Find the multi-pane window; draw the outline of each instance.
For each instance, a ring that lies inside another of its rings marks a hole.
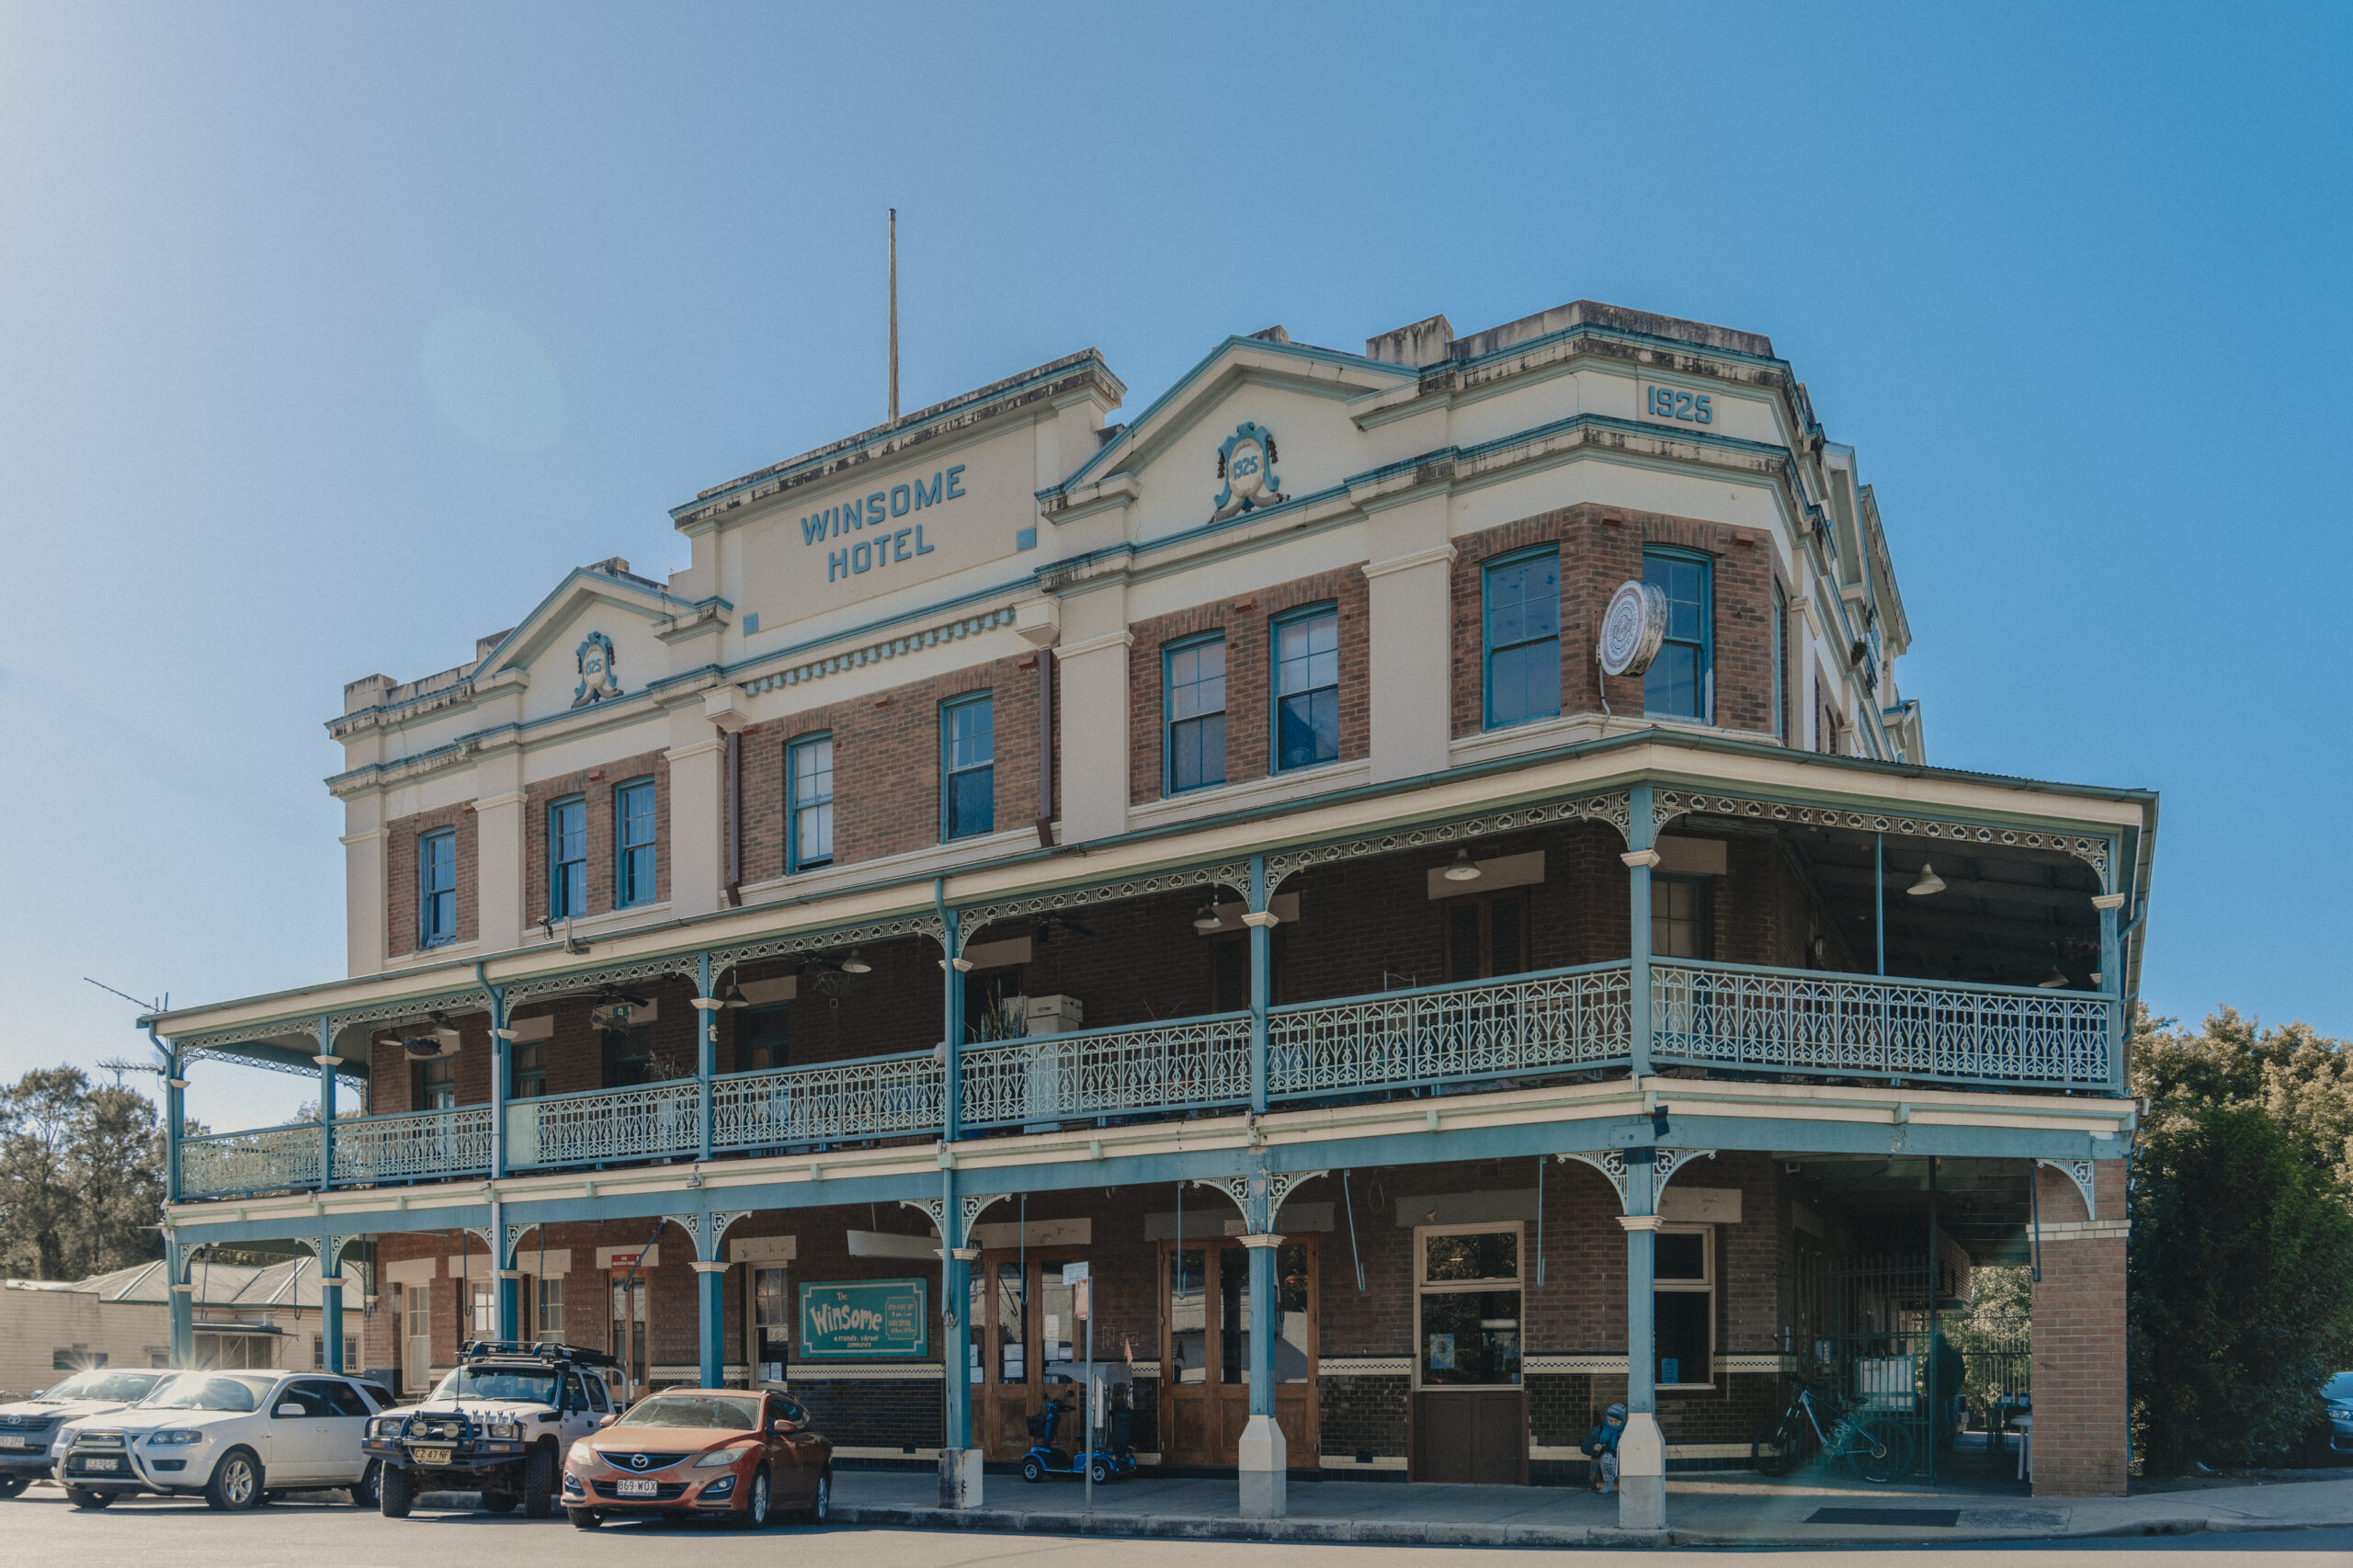
[[[1275,623],[1276,752],[1278,771],[1335,761],[1338,755],[1337,669],[1337,609],[1327,607],[1295,615]]]
[[[547,843],[550,881],[548,912],[551,920],[587,915],[585,800],[576,796],[552,802],[548,809]]]
[[[536,1298],[537,1336],[543,1341],[561,1341],[565,1328],[564,1280],[561,1278],[540,1278],[536,1283]]]
[[[1171,793],[1225,782],[1225,644],[1222,633],[1174,645],[1167,653],[1165,665],[1167,790]]]
[[[1416,1381],[1423,1386],[1518,1384],[1521,1381],[1521,1226],[1514,1222],[1497,1225],[1420,1228],[1415,1232],[1417,1305]]]
[[[1452,899],[1445,903],[1449,982],[1458,982],[1515,974],[1527,970],[1523,895],[1518,891]]]
[[[789,1004],[775,1004],[750,1008],[742,1014],[738,1070],[749,1072],[779,1068],[787,1064]]]
[[[950,840],[994,831],[994,760],[993,697],[985,692],[951,700],[942,708],[943,836]]]
[[[1656,1384],[1663,1386],[1711,1384],[1713,1378],[1712,1363],[1714,1285],[1711,1228],[1706,1226],[1662,1227],[1655,1236],[1654,1323]]]
[[[510,1099],[525,1099],[542,1097],[547,1094],[547,1077],[544,1041],[514,1042],[510,1047]]]
[[[494,1281],[475,1281],[471,1284],[471,1323],[473,1337],[496,1339],[498,1332],[496,1303],[496,1286]]]
[[[655,1058],[652,1026],[642,1025],[603,1031],[604,1086],[608,1088],[631,1086],[654,1082],[666,1075]]]
[[[656,895],[656,792],[654,779],[646,778],[623,783],[614,790],[616,841],[616,908],[653,902]]]
[[[455,1108],[456,1104],[456,1060],[450,1056],[417,1064],[416,1105],[422,1110],[440,1110]]]
[[[454,941],[457,933],[455,830],[444,829],[421,835],[417,841],[418,881],[419,947],[429,948]]]
[[[1711,719],[1711,566],[1706,558],[1679,551],[1650,551],[1644,555],[1644,582],[1660,588],[1666,600],[1665,626],[1660,649],[1644,676],[1645,714],[1708,722]]]
[[[1652,881],[1652,949],[1654,956],[1705,960],[1712,957],[1712,882],[1707,878],[1654,874]]]
[[[1540,552],[1513,557],[1487,567],[1484,574],[1485,723],[1493,728],[1560,713],[1560,570],[1557,548],[1549,547]]]
[[[817,735],[793,742],[788,748],[788,813],[790,831],[788,872],[830,864],[833,858],[834,808],[834,749],[831,735]]]

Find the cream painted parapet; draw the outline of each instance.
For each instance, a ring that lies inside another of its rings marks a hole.
[[[1056,654],[1062,711],[1061,778],[1063,841],[1074,843],[1114,837],[1126,832],[1130,781],[1130,654],[1133,635],[1123,629],[1062,643]]]
[[[346,850],[347,974],[354,977],[375,974],[383,971],[386,949],[386,833],[381,823],[381,797],[372,792],[346,799],[346,831],[340,840]]]
[[[725,743],[697,704],[674,710],[670,717],[675,740],[665,754],[669,762],[670,902],[674,917],[709,914],[721,908],[724,876],[723,770]]]
[[[1370,774],[1375,784],[1438,772],[1449,766],[1451,681],[1451,568],[1458,551],[1446,537],[1448,520],[1446,497],[1437,496],[1375,514],[1370,529],[1375,558],[1361,569],[1369,581]]]
[[[525,792],[513,788],[500,793],[478,798],[475,802],[477,842],[477,907],[481,951],[510,949],[521,944],[524,920],[525,832]]]

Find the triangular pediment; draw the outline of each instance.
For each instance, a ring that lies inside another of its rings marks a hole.
[[[593,567],[574,570],[483,657],[474,676],[479,686],[494,684],[510,671],[525,675],[531,693],[528,707],[533,714],[626,698],[668,671],[668,660],[655,629],[684,607],[653,582]]]

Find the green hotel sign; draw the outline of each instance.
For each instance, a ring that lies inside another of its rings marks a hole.
[[[801,1339],[797,1358],[807,1360],[854,1359],[896,1357],[918,1358],[927,1355],[926,1280],[919,1278],[805,1283],[801,1288]]]

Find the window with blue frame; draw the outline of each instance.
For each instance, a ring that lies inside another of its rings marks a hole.
[[[1560,565],[1557,546],[1506,558],[1486,567],[1483,577],[1485,678],[1485,725],[1498,727],[1556,715],[1560,712]]]
[[[1337,608],[1327,606],[1295,613],[1277,621],[1274,625],[1276,768],[1279,771],[1331,762],[1337,759]]]
[[[994,831],[994,746],[992,694],[984,692],[949,700],[942,705],[943,838],[951,840]]]
[[[432,948],[456,940],[455,831],[449,828],[421,835],[417,842],[418,864],[418,940],[420,948]]]
[[[1644,552],[1644,582],[1661,589],[1666,599],[1665,631],[1658,653],[1644,676],[1644,704],[1646,715],[1709,722],[1711,716],[1711,562],[1707,557],[1686,551],[1656,550]]]
[[[1225,782],[1225,643],[1222,632],[1172,644],[1165,654],[1166,792],[1170,794]]]
[[[551,920],[587,915],[585,799],[577,796],[551,802],[548,809],[547,843],[550,878],[548,913]]]
[[[614,791],[616,840],[615,908],[622,908],[653,902],[657,895],[655,781],[645,778],[621,783]]]
[[[787,789],[788,838],[788,873],[830,864],[833,858],[834,806],[834,751],[832,736],[822,734],[796,740],[788,746]]]

